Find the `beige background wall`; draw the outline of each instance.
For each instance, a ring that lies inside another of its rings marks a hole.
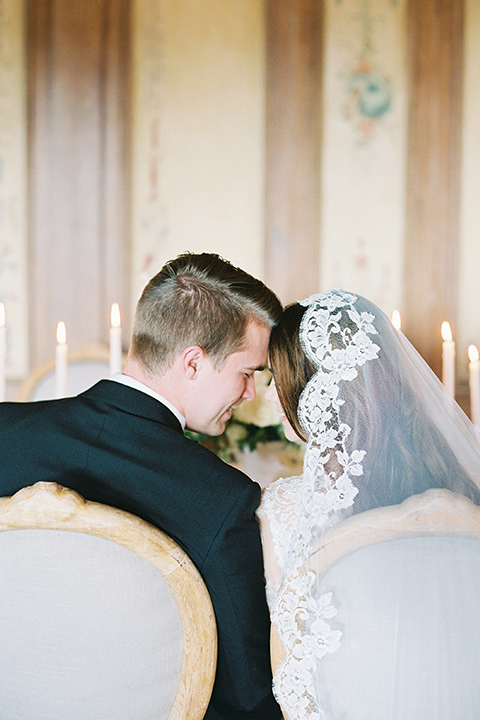
[[[14,0],[0,0],[0,61],[7,61],[13,84],[1,79],[0,198],[4,204],[13,187],[19,200],[16,226],[5,213],[0,214],[0,300],[6,303],[9,328],[9,373],[12,380],[53,354],[56,321],[65,319],[71,347],[107,338],[110,302],[121,302],[126,347],[134,303],[142,284],[165,260],[186,249],[216,251],[265,279],[286,301],[340,284],[371,297],[389,313],[397,306],[404,319],[406,333],[438,373],[441,353],[440,321],[451,321],[457,341],[459,382],[467,377],[466,344],[480,341],[478,276],[480,256],[477,180],[480,146],[477,118],[480,102],[478,87],[480,10],[475,0],[243,0],[233,3],[228,0],[28,0],[22,33],[22,5]],[[15,270],[4,258],[12,246],[16,254]]]

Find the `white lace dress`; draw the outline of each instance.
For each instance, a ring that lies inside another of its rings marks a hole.
[[[278,479],[265,489],[258,514],[260,520],[265,564],[267,598],[273,624],[285,648],[285,657],[274,673],[274,692],[286,716],[291,720],[320,720],[324,718],[314,681],[317,663],[325,654],[334,652],[338,649],[342,632],[331,627],[330,620],[337,614],[330,593],[314,597],[315,572],[305,572],[303,552],[297,553],[299,521],[303,513],[304,487],[303,476]],[[330,527],[336,523],[336,514],[331,508],[324,513],[324,528]],[[322,493],[321,503],[325,502],[326,494]]]
[[[354,307],[356,296],[338,291],[326,295],[314,296],[302,302],[307,308],[300,327],[300,340],[306,354],[318,369],[303,390],[298,407],[299,420],[308,439],[302,475],[276,481],[266,488],[259,512],[264,548],[268,599],[272,622],[285,648],[285,657],[276,670],[274,677],[274,692],[289,720],[323,720],[324,716],[314,683],[317,664],[326,654],[337,651],[342,633],[331,626],[330,621],[336,614],[331,593],[315,594],[316,573],[308,567],[310,555],[323,533],[349,514],[358,490],[351,479],[363,473],[362,462],[366,451],[350,446],[351,427],[338,418],[344,402],[339,395],[339,382],[355,380],[359,368],[377,357],[378,346],[369,338],[377,333],[371,322],[374,316],[367,312],[358,312]],[[331,338],[341,338],[340,347],[332,347]],[[346,315],[349,325],[342,329],[339,323]]]

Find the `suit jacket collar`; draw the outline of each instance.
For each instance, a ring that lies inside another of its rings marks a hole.
[[[151,396],[141,391],[126,385],[116,382],[108,380],[101,380],[79,396],[96,402],[102,401],[124,412],[144,417],[167,425],[183,434],[182,427],[177,417],[162,403]]]

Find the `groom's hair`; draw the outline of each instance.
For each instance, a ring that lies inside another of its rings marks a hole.
[[[177,355],[190,345],[199,345],[217,367],[221,366],[230,354],[242,349],[247,324],[251,321],[261,324],[271,329],[279,320],[282,310],[281,303],[275,294],[260,281],[216,254],[204,253],[200,254],[184,253],[175,259],[167,262],[157,275],[152,278],[145,288],[137,306],[130,353],[151,372],[160,373],[168,369]]]

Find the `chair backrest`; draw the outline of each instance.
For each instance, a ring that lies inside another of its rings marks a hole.
[[[309,569],[316,573],[315,597],[330,597],[337,614],[327,621],[332,630],[342,632],[338,649],[319,658],[315,675],[315,696],[326,717],[354,720],[420,720],[476,720],[480,706],[480,685],[478,681],[478,664],[480,660],[480,509],[467,499],[444,490],[431,490],[410,498],[400,505],[361,513],[341,523],[327,533],[309,563]],[[282,647],[276,637],[273,661],[275,668],[282,656]]]
[[[38,483],[0,501],[0,714],[3,720],[48,718],[52,720],[170,720],[203,718],[210,698],[216,667],[216,627],[209,595],[200,575],[184,551],[164,533],[129,513],[84,500],[76,493],[53,483]]]
[[[109,363],[109,347],[100,343],[93,343],[68,352],[67,389],[66,396],[74,396],[84,391],[101,379],[108,378],[110,374]],[[55,378],[55,361],[53,358],[46,361],[34,369],[21,384],[15,399],[19,401],[32,401],[54,399],[56,395]]]

